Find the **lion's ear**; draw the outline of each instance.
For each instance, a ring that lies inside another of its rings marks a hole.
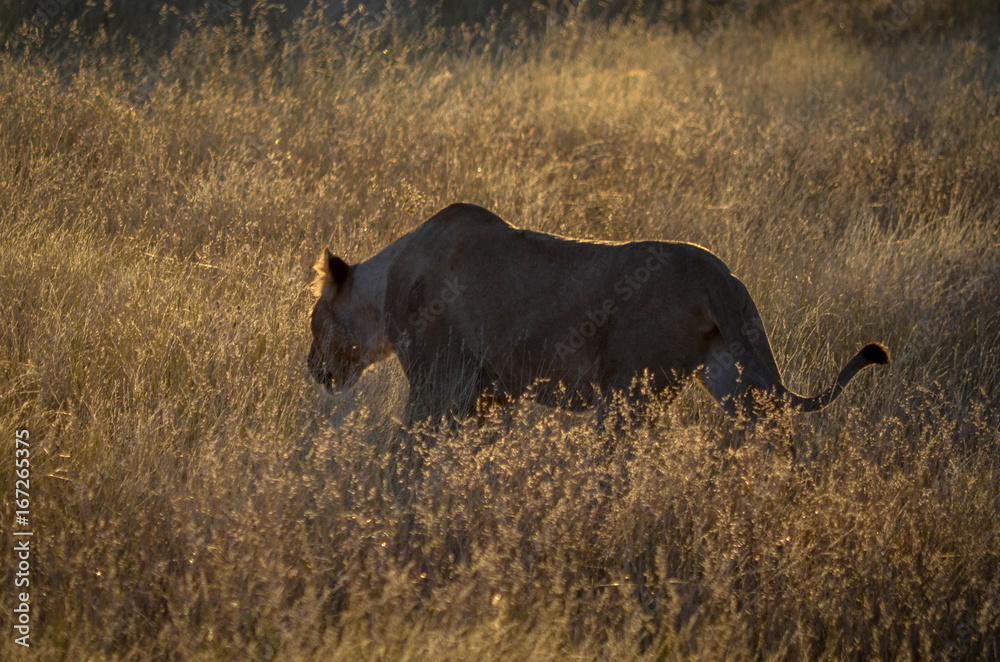
[[[314,267],[317,276],[314,282],[314,295],[323,298],[331,298],[344,288],[350,278],[352,269],[344,260],[334,255],[328,248],[326,248]]]
[[[326,268],[327,272],[330,276],[332,283],[336,286],[338,290],[346,284],[351,274],[351,267],[343,260],[335,255],[327,248],[324,252],[324,258],[326,262]]]

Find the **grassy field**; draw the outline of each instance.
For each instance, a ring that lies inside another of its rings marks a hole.
[[[923,37],[890,30],[865,41],[820,20],[784,26],[751,20],[736,10],[715,29],[692,36],[655,24],[605,24],[569,18],[525,38],[395,30],[390,23],[347,30],[307,24],[277,45],[259,32],[223,26],[186,33],[161,56],[82,47],[66,60],[0,54],[0,494],[4,518],[13,518],[15,430],[31,431],[31,650],[14,645],[15,539],[4,527],[0,655],[4,660],[535,659],[997,659],[1000,654],[1000,63],[996,38],[963,26]],[[455,200],[479,203],[526,228],[596,239],[681,239],[710,247],[745,281],[761,311],[788,385],[808,395],[820,390],[863,342],[881,340],[894,352],[892,368],[866,371],[831,409],[744,434],[698,388],[690,387],[653,429],[636,434],[626,481],[588,418],[525,406],[509,430],[496,421],[437,439],[398,430],[407,384],[395,362],[377,366],[349,393],[332,397],[307,377],[311,265],[325,244],[349,260],[362,260]]]

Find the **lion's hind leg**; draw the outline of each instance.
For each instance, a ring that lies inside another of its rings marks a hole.
[[[715,342],[711,347],[706,357],[705,363],[696,371],[695,375],[702,384],[730,416],[736,417],[742,414],[746,415],[746,387],[741,381],[741,371],[739,366],[732,355],[726,351],[721,342]]]

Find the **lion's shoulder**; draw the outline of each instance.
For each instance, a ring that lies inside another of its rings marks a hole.
[[[425,222],[424,226],[460,226],[464,228],[473,230],[477,227],[488,227],[493,226],[514,227],[509,223],[487,209],[471,203],[454,203],[440,211]]]

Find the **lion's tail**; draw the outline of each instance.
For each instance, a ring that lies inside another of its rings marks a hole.
[[[883,345],[875,343],[866,345],[843,366],[833,385],[816,396],[807,397],[797,394],[785,386],[778,368],[759,313],[745,286],[734,276],[730,276],[729,288],[719,290],[726,293],[726,301],[712,301],[715,317],[723,339],[734,360],[741,365],[741,373],[738,378],[742,384],[733,390],[745,393],[748,389],[761,390],[770,394],[778,406],[786,404],[803,411],[817,411],[831,404],[859,371],[872,364],[888,364],[890,360],[888,349]]]
[[[857,373],[868,366],[878,364],[884,365],[891,363],[888,349],[879,343],[871,343],[866,345],[860,350],[843,367],[837,377],[835,383],[818,395],[811,397],[805,397],[798,395],[781,385],[780,389],[785,392],[777,394],[787,399],[794,408],[808,412],[821,410],[833,402]]]

